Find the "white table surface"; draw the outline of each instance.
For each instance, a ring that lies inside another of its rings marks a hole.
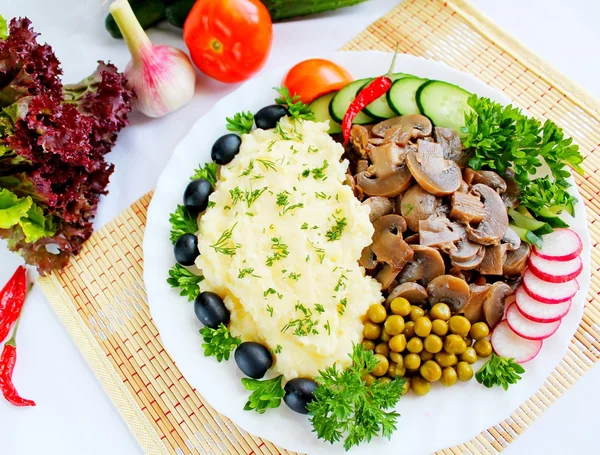
[[[39,289],[35,288],[28,300],[19,335],[19,358],[14,379],[23,395],[36,400],[37,408],[17,409],[0,400],[0,453],[18,455],[47,454],[71,455],[140,454],[141,450]],[[600,3],[596,0],[547,0],[541,9],[539,0],[473,0],[478,6],[501,26],[596,96],[600,96],[600,64],[596,47],[600,40]],[[104,224],[153,187],[174,146],[186,133],[194,121],[234,87],[200,78],[195,100],[180,112],[162,119],[152,121],[136,116],[132,116],[132,125],[123,131],[111,157],[117,167],[110,186],[110,195],[102,200],[97,220],[97,226]],[[28,16],[43,39],[52,45],[63,67],[65,81],[73,82],[91,73],[98,59],[111,60],[122,69],[129,58],[122,42],[111,39],[104,30],[103,23],[106,7],[99,9],[100,0],[0,0],[0,13],[5,17]],[[600,366],[596,366],[555,404],[529,429],[505,450],[508,455],[533,454],[594,453],[596,445],[597,410],[600,405]],[[308,20],[276,25],[273,49],[265,71],[280,65],[289,66],[304,57],[335,50],[361,30],[397,4],[399,0],[371,0],[365,4]],[[0,244],[0,283],[4,283],[20,261]],[[184,47],[177,35],[167,31],[151,31],[151,38],[156,42]]]

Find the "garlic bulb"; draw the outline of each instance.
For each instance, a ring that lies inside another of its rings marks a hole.
[[[137,20],[127,0],[116,0],[110,7],[110,12],[114,18],[123,36],[132,57],[124,73],[128,80],[128,87],[134,89],[137,96],[134,102],[134,108],[150,117],[160,117],[176,110],[190,102],[194,94],[196,74],[189,58],[183,51],[173,47],[164,45],[157,46],[153,45]]]

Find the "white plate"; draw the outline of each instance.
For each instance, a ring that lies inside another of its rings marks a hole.
[[[204,357],[199,332],[201,325],[194,315],[192,304],[167,285],[168,270],[174,264],[173,247],[169,240],[169,215],[181,201],[183,192],[193,171],[199,164],[210,160],[210,149],[216,139],[226,133],[225,118],[241,110],[255,112],[264,105],[272,104],[275,94],[270,88],[280,85],[287,68],[282,68],[247,83],[215,105],[211,111],[199,120],[178,146],[160,178],[149,210],[144,242],[144,276],[152,316],[159,330],[163,344],[189,383],[218,411],[249,432],[289,450],[314,454],[345,453],[340,444],[331,445],[316,438],[306,417],[293,412],[284,405],[262,415],[242,410],[249,394],[240,383],[242,376],[233,361],[219,363],[213,358]],[[583,203],[579,196],[575,223],[571,226],[581,236],[584,246],[582,256],[584,268],[579,280],[581,288],[568,315],[555,335],[546,341],[539,356],[525,365],[526,373],[521,381],[506,392],[498,388],[488,390],[473,380],[446,389],[436,383],[426,397],[417,397],[411,394],[401,399],[397,409],[401,415],[397,423],[398,428],[391,440],[377,439],[352,450],[354,454],[426,454],[467,441],[482,431],[506,418],[521,404],[538,390],[567,351],[571,339],[581,319],[590,277],[590,244]],[[511,103],[504,95],[471,76],[457,71],[441,63],[399,54],[395,70],[429,78],[443,80],[459,85],[470,91],[505,104]],[[355,78],[374,76],[387,72],[391,54],[369,51],[333,54],[330,58],[349,69]]]

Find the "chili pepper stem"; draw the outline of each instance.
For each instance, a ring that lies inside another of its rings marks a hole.
[[[399,52],[400,42],[397,42],[395,50],[390,67],[388,71],[385,75],[386,77],[391,78],[392,74],[393,74],[396,60],[397,56]]]

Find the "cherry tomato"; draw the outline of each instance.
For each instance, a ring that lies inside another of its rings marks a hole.
[[[297,64],[288,72],[282,84],[289,89],[291,95],[298,95],[303,102],[307,104],[324,94],[340,89],[354,80],[351,74],[344,68],[328,60],[322,59],[308,59]]]
[[[264,64],[270,51],[272,40],[272,24],[268,9],[258,0],[197,0],[185,21],[183,36],[193,61],[202,72],[220,81],[232,83],[246,80],[258,71]]]

